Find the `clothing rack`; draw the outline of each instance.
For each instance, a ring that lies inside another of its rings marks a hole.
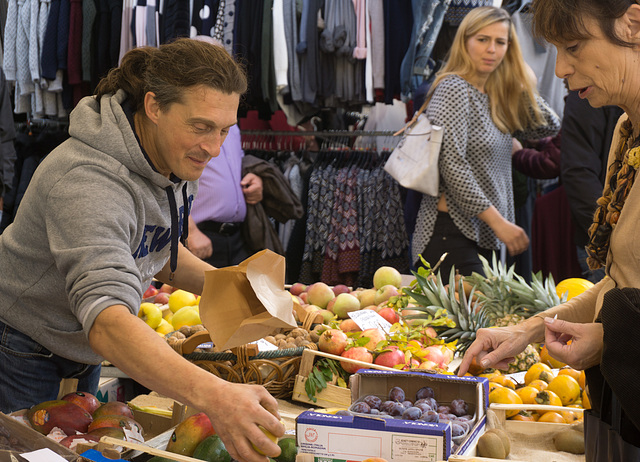
[[[378,131],[356,130],[334,130],[312,131],[282,131],[260,130],[242,130],[240,135],[247,136],[285,136],[306,137],[310,136],[321,137],[347,137],[370,136],[393,136],[395,132],[393,131]]]
[[[284,150],[307,150],[316,151],[321,148],[330,150],[359,149],[374,149],[377,144],[371,140],[386,137],[387,141],[384,145],[386,150],[395,145],[401,138],[393,136],[395,132],[391,131],[351,130],[294,131],[248,130],[241,130],[243,149]],[[320,140],[322,146],[317,145]]]

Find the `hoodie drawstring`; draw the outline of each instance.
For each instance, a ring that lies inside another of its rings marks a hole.
[[[175,195],[171,186],[164,189],[167,195],[170,207],[171,223],[170,265],[170,270],[169,281],[172,281],[177,268],[178,250],[178,243],[179,239],[178,230],[179,223],[177,207]],[[183,227],[180,240],[185,246],[187,245],[188,229],[189,205],[187,193],[187,183],[184,183],[182,190],[184,212]]]

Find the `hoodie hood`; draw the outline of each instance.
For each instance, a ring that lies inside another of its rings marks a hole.
[[[173,176],[169,179],[157,172],[140,143],[134,128],[132,116],[125,111],[127,95],[123,90],[118,90],[115,95],[106,95],[102,97],[100,102],[94,97],[85,98],[70,114],[70,136],[103,153],[107,152],[121,163],[129,170],[145,178],[158,187],[164,190],[170,205],[171,221],[171,251],[170,258],[171,280],[177,268],[178,243],[179,239],[185,246],[188,235],[188,218],[189,214],[187,182]],[[181,233],[179,227],[179,219],[175,196],[180,188],[185,207]]]

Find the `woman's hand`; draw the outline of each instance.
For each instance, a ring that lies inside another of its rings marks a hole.
[[[529,247],[529,239],[524,229],[506,220],[502,224],[494,229],[496,236],[505,244],[510,255],[514,256],[522,253]]]
[[[555,358],[578,370],[583,370],[596,365],[600,363],[603,347],[603,327],[601,323],[573,323],[548,317],[544,319],[545,325],[545,344],[550,354]]]
[[[482,369],[490,368],[508,369],[508,364],[515,359],[513,358],[523,351],[531,341],[531,334],[535,334],[535,327],[527,327],[523,325],[496,328],[487,328],[479,329],[476,334],[476,339],[467,350],[459,367],[458,374],[460,376],[464,375],[468,370],[474,359]]]

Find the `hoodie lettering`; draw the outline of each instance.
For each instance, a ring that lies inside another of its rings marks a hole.
[[[145,225],[144,234],[138,247],[133,254],[133,259],[140,259],[145,257],[150,253],[161,252],[171,241],[171,229],[169,228],[156,225]],[[179,226],[180,234],[182,234],[184,219],[184,206],[181,206],[178,211],[179,220]],[[195,197],[191,194],[188,199],[190,208]]]

